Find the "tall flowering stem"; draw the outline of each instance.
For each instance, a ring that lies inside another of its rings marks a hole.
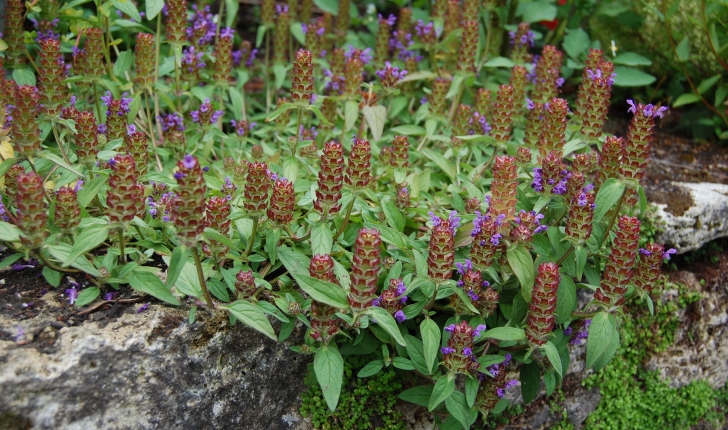
[[[351,307],[356,311],[360,311],[371,306],[375,298],[379,271],[381,267],[381,259],[380,255],[381,239],[379,231],[375,229],[363,228],[359,232],[355,241],[351,265],[351,285],[348,300]]]
[[[491,187],[490,214],[503,222],[513,220],[516,212],[518,179],[517,176],[517,166],[515,157],[507,156],[498,156],[495,160],[493,171],[493,179]]]
[[[135,53],[136,71],[136,75],[134,79],[139,88],[153,88],[155,80],[155,66],[156,62],[155,55],[155,40],[154,35],[145,33],[138,33],[136,39]]]
[[[639,258],[634,276],[631,283],[640,291],[649,294],[657,284],[660,273],[660,266],[664,260],[669,260],[671,254],[675,253],[675,249],[665,250],[663,245],[654,243],[648,245],[643,249],[639,249]]]
[[[24,85],[16,87],[15,106],[13,112],[12,130],[11,134],[15,146],[15,150],[25,157],[33,157],[41,150],[40,131],[37,121],[40,99],[40,94],[37,88],[29,85]]]
[[[560,281],[560,276],[558,264],[548,262],[540,265],[533,290],[528,316],[526,330],[526,335],[529,341],[532,346],[539,346],[545,344],[555,324],[556,295]]]
[[[623,216],[619,218],[618,226],[610,255],[607,261],[600,286],[595,293],[595,299],[610,309],[624,304],[624,295],[631,280],[634,272],[633,268],[637,252],[639,236],[640,221],[635,217]]]
[[[259,218],[264,215],[268,206],[270,182],[268,175],[268,171],[267,164],[263,162],[253,162],[248,165],[248,169],[247,180],[244,191],[245,202],[244,206],[249,215],[253,220],[253,230],[245,252],[246,258],[252,250],[256,235]]]
[[[591,83],[583,101],[582,125],[581,131],[582,135],[594,143],[598,142],[602,134],[602,129],[605,122],[610,104],[611,94],[611,90],[616,74],[613,73],[614,67],[612,63],[608,62],[601,62],[598,69],[593,73],[590,69],[587,74],[587,78]]]

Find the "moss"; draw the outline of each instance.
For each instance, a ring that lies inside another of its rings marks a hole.
[[[375,358],[373,354],[368,356],[345,356],[344,385],[337,410],[333,412],[328,409],[324,400],[320,387],[317,382],[311,364],[306,378],[307,390],[303,395],[302,404],[300,411],[304,417],[311,417],[314,428],[327,430],[342,429],[362,429],[402,430],[406,428],[400,412],[394,409],[397,399],[397,395],[402,391],[403,379],[401,373],[392,368],[386,368],[374,376],[367,378],[357,378],[357,373],[370,361]]]
[[[602,397],[597,409],[587,418],[586,429],[628,429],[661,430],[667,428],[688,428],[703,420],[717,422],[721,406],[720,401],[724,394],[719,390],[714,390],[706,381],[695,381],[686,386],[677,389],[669,388],[669,381],[663,381],[657,372],[644,370],[643,365],[650,355],[665,350],[674,343],[679,321],[676,311],[700,299],[700,294],[688,291],[684,286],[670,283],[662,277],[663,287],[669,289],[677,288],[680,294],[676,299],[656,304],[654,318],[647,314],[627,315],[620,330],[622,344],[614,359],[606,368],[586,379],[584,383],[588,388],[599,387]]]

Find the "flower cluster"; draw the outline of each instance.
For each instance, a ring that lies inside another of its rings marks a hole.
[[[389,286],[383,290],[379,297],[372,302],[372,306],[382,307],[392,314],[397,322],[401,323],[405,321],[406,317],[402,309],[408,298],[404,295],[407,289],[401,278],[395,278],[390,280]]]
[[[478,369],[480,365],[473,352],[474,341],[481,336],[482,332],[486,330],[486,326],[481,324],[474,328],[469,325],[467,321],[462,321],[458,324],[451,324],[444,329],[450,336],[447,342],[447,346],[441,348],[444,364],[451,372],[470,375]]]
[[[209,99],[206,99],[200,106],[200,108],[191,112],[190,113],[193,122],[197,123],[203,126],[212,125],[216,124],[217,122],[224,113],[224,110],[214,110],[213,112],[213,107]]]

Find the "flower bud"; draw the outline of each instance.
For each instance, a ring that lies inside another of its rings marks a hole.
[[[513,98],[513,87],[505,85],[500,85],[498,91],[496,101],[493,111],[492,129],[491,134],[499,144],[504,145],[507,143],[510,138],[511,128],[511,117],[513,110],[514,99]]]
[[[107,91],[106,96],[102,96],[101,99],[107,107],[108,109],[106,113],[107,118],[106,127],[106,135],[108,140],[112,140],[122,138],[127,134],[127,115],[130,110],[129,106],[132,100],[131,98],[126,97],[127,93],[123,93],[121,99],[119,100],[114,99],[110,91]]]
[[[599,67],[594,73],[589,69],[587,80],[592,82],[584,100],[582,117],[582,125],[581,132],[583,136],[589,139],[593,142],[598,142],[602,134],[602,129],[606,119],[610,104],[612,86],[614,83],[614,67],[612,63],[608,62],[601,62]]]
[[[275,64],[286,64],[288,61],[288,57],[290,33],[290,26],[291,18],[288,6],[277,6],[278,14],[273,35],[274,44],[273,48],[273,58]]]
[[[246,300],[250,300],[254,298],[255,293],[257,289],[254,276],[252,270],[241,270],[236,274],[235,287],[239,298]]]
[[[485,325],[481,325],[474,329],[464,320],[457,324],[452,324],[444,329],[451,334],[446,346],[441,348],[444,364],[451,372],[466,374],[470,374],[478,369],[479,363],[473,352],[474,343],[474,339],[480,336],[481,332],[485,329]]]
[[[48,234],[47,228],[47,219],[46,204],[44,200],[43,181],[41,177],[33,172],[28,173],[19,173],[16,178],[16,193],[15,198],[17,227],[21,230],[20,238],[22,245],[31,250],[41,246]]]
[[[580,194],[572,199],[570,204],[567,218],[566,231],[567,239],[576,245],[583,246],[590,237],[592,232],[593,218],[595,206],[595,196],[593,192],[584,189]]]
[[[291,97],[294,103],[299,106],[306,106],[310,104],[310,100],[314,90],[314,81],[312,57],[311,51],[300,49],[296,54],[293,67],[292,76]]]
[[[409,165],[409,141],[407,136],[402,136],[396,135],[392,143],[392,151],[391,156],[390,163],[393,168],[401,168],[406,169]]]
[[[545,119],[542,123],[541,133],[538,146],[540,154],[543,157],[550,152],[554,151],[558,154],[563,154],[563,148],[566,142],[566,137],[567,115],[569,111],[568,103],[565,99],[553,98],[548,105],[546,112]]]
[[[636,217],[623,216],[619,218],[615,239],[612,245],[612,249],[604,270],[601,283],[594,296],[596,300],[611,308],[621,306],[624,302],[624,295],[633,275],[633,269],[638,246],[640,222]]]
[[[40,95],[37,88],[29,85],[23,85],[16,88],[16,95],[14,104],[15,108],[12,112],[12,132],[11,134],[16,151],[22,155],[28,157],[34,157],[41,150],[40,131],[37,121],[38,111],[39,107]]]
[[[314,207],[324,215],[339,211],[339,206],[338,202],[341,197],[341,189],[343,185],[344,160],[343,153],[343,147],[340,143],[333,141],[325,143],[320,162],[320,168],[318,178],[318,187]]]
[[[546,104],[531,101],[530,99],[526,99],[528,112],[524,134],[524,144],[531,146],[537,146],[539,142],[542,130],[542,124],[544,121],[544,113],[547,107]]]
[[[515,215],[517,200],[518,177],[516,161],[514,157],[506,156],[498,156],[495,160],[493,171],[493,180],[491,186],[490,214],[495,217],[500,218],[503,222],[512,221]]]
[[[471,110],[470,106],[463,104],[457,105],[454,115],[452,128],[451,143],[455,148],[459,148],[462,144],[462,140],[456,136],[464,136],[469,135],[471,130],[470,126],[472,121]]]
[[[214,110],[213,106],[209,99],[205,99],[205,101],[201,104],[199,109],[194,111],[190,112],[191,117],[193,122],[199,124],[204,127],[215,125],[220,118],[224,113],[223,109],[218,110]]]
[[[136,37],[135,55],[136,69],[135,83],[141,88],[153,88],[156,79],[155,72],[155,42],[154,35],[145,33],[138,33]]]
[[[210,227],[227,238],[230,230],[231,221],[229,217],[231,209],[229,201],[225,197],[213,196],[205,203],[205,220],[204,227]],[[203,251],[209,256],[218,261],[223,261],[229,250],[228,246],[212,238],[209,243],[203,245]]]
[[[166,3],[167,9],[166,40],[171,44],[181,45],[187,41],[187,15],[188,9],[186,0],[168,0]]]
[[[523,22],[519,24],[516,32],[511,32],[510,35],[512,50],[510,57],[517,65],[523,65],[531,60],[527,51],[534,46],[534,35],[528,23]]]
[[[60,108],[66,99],[67,89],[63,82],[66,77],[65,63],[60,48],[60,41],[53,39],[45,39],[40,42],[40,49],[38,57],[38,88],[41,94],[40,101],[43,107],[44,112],[51,116],[57,116],[60,112]]]
[[[351,265],[351,285],[348,300],[351,307],[359,310],[367,308],[371,305],[375,297],[379,272],[381,265],[380,249],[381,245],[381,240],[379,230],[364,228],[359,231],[354,247]]]
[[[560,275],[558,266],[554,263],[549,262],[540,264],[533,291],[528,316],[526,330],[526,335],[529,341],[532,346],[539,346],[545,344],[555,324],[555,316],[557,292],[560,281]]]
[[[87,111],[83,111],[78,114],[76,118],[76,127],[78,132],[75,137],[76,149],[76,153],[80,160],[84,162],[88,166],[95,164],[96,157],[99,151],[100,147],[97,136],[98,134],[98,126],[93,112]]]
[[[545,103],[557,96],[559,87],[563,84],[563,78],[560,78],[561,65],[563,58],[563,54],[553,46],[547,44],[544,48],[535,69],[536,79],[536,85],[531,97],[534,102],[538,102]]]
[[[373,306],[381,307],[384,309],[394,317],[398,323],[404,322],[407,319],[402,310],[403,306],[407,302],[408,298],[404,295],[406,288],[401,278],[392,278],[387,288],[384,289],[379,297],[373,301]]]
[[[267,211],[268,218],[274,222],[284,225],[288,225],[292,220],[295,207],[295,197],[293,183],[284,178],[279,178],[274,182],[272,194],[270,201],[270,205]]]
[[[130,154],[121,154],[121,153],[109,160],[110,173],[108,183],[106,215],[110,217],[110,224],[116,227],[123,227],[133,220],[134,216],[143,215],[145,208],[144,189],[143,185],[139,184],[133,156]]]
[[[581,81],[577,94],[576,102],[575,115],[577,121],[582,122],[584,117],[587,97],[590,93],[594,83],[593,79],[590,79],[590,71],[593,75],[598,69],[603,56],[603,51],[599,49],[591,48],[587,56],[582,74]]]
[[[54,216],[54,224],[64,232],[69,232],[76,228],[80,222],[80,209],[77,198],[77,192],[78,186],[72,187],[67,185],[60,188],[56,193],[56,198]]]
[[[432,18],[444,18],[447,8],[448,0],[434,0],[431,12]]]
[[[172,219],[175,225],[180,242],[190,248],[195,247],[201,238],[205,227],[205,199],[206,187],[202,169],[196,157],[187,154],[182,161],[178,161],[177,166],[178,171],[174,175],[178,185]]]
[[[437,282],[449,280],[452,276],[455,253],[454,240],[455,232],[460,223],[460,218],[456,216],[458,212],[452,211],[448,220],[443,220],[432,213],[430,213],[431,220],[433,224],[429,245],[428,266],[428,276]]]
[[[370,143],[365,140],[355,139],[349,156],[345,180],[346,185],[356,188],[363,188],[367,187],[371,179],[371,150]]]
[[[632,280],[633,285],[639,290],[649,294],[657,284],[660,273],[660,268],[664,259],[669,259],[670,254],[674,253],[674,250],[665,251],[663,245],[654,243],[646,246],[646,249],[639,249],[639,260],[637,265],[637,269]]]
[[[619,166],[619,173],[623,178],[635,181],[627,191],[625,203],[630,206],[636,206],[638,199],[636,185],[644,176],[647,164],[651,161],[650,156],[656,117],[662,117],[667,108],[665,107],[655,108],[652,104],[645,105],[628,100],[631,107],[628,111],[634,115],[629,128],[627,135],[623,158]]]
[[[390,18],[385,18],[379,15],[375,47],[375,63],[382,66],[389,57],[390,43],[390,37],[393,23],[396,19],[393,14],[388,17]]]
[[[476,53],[478,48],[479,32],[479,21],[477,20],[478,14],[474,15],[464,15],[467,20],[462,23],[463,32],[456,66],[458,71],[464,73],[473,73],[475,70],[475,65]]]
[[[215,45],[214,52],[215,62],[212,77],[215,81],[224,85],[228,84],[231,77],[233,64],[232,49],[234,34],[233,30],[228,27],[221,30],[220,34]]]

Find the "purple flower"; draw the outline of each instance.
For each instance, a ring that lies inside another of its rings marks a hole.
[[[117,292],[109,292],[105,294],[104,299],[104,300],[109,301],[114,300],[116,296],[116,295],[120,294]]]
[[[390,14],[386,20],[386,22],[390,27],[394,25],[396,22],[396,16],[392,14]],[[382,15],[380,14],[378,14],[378,18],[380,21],[385,21]]]
[[[627,104],[631,106],[628,110],[628,113],[636,114],[636,106],[633,100],[628,99],[627,102]]]
[[[403,282],[399,282],[396,288],[396,294],[398,297],[403,295],[405,293],[406,289],[406,287],[404,283]]]
[[[530,98],[526,98],[526,106],[528,110],[532,110],[535,108],[535,104]]]
[[[481,333],[486,330],[487,326],[483,324],[479,324],[473,332],[473,334],[472,334],[474,338],[480,337]]]
[[[381,299],[380,298],[376,298],[372,303],[372,306],[379,307],[380,307],[381,303]]]
[[[453,333],[455,331],[456,327],[455,323],[450,325],[444,328],[444,330],[450,333]]]
[[[455,352],[455,349],[451,347],[445,346],[446,347],[441,347],[441,352],[443,355],[447,355]]]
[[[25,336],[25,332],[22,326],[18,325],[17,328],[15,338],[16,342]]]
[[[148,308],[150,304],[149,302],[142,305],[137,309],[136,313],[140,313],[148,309]]]
[[[99,124],[98,128],[97,126],[98,133],[102,134],[106,134],[107,130],[107,128],[106,124]]]
[[[568,328],[564,329],[563,333],[565,336],[569,336],[571,335],[573,330],[572,327],[566,327]]]
[[[475,302],[479,300],[479,296],[475,293],[472,291],[470,291],[467,293],[470,299]]]
[[[496,233],[491,237],[490,241],[492,245],[496,246],[500,244],[500,240],[502,237],[503,236],[499,233]]]
[[[289,10],[287,5],[276,4],[276,11],[279,15],[285,13],[289,12],[287,11]]]
[[[137,132],[137,129],[135,125],[133,124],[127,126],[127,134],[130,136]]]
[[[441,219],[436,214],[435,216],[434,212],[429,211],[428,214],[433,225],[433,227],[436,226],[440,225],[441,221]]]
[[[225,38],[233,38],[234,36],[234,32],[231,28],[227,27],[221,31],[220,37]]]
[[[113,99],[111,92],[107,90],[106,95],[100,97],[105,106],[109,106],[109,105]]]
[[[167,131],[173,129],[180,131],[185,131],[184,121],[183,117],[176,113],[169,113],[171,114],[166,114],[157,117],[157,121],[161,122],[163,131]]]
[[[538,192],[542,192],[543,190],[543,180],[541,175],[542,173],[542,169],[540,168],[534,168],[533,171],[533,178],[534,178],[532,183],[531,186],[534,190]]]
[[[671,257],[670,256],[677,253],[677,252],[675,249],[671,248],[669,249],[663,253],[662,257],[665,261],[669,261]]]
[[[448,220],[449,220],[451,232],[454,236],[456,232],[456,229],[459,227],[461,218],[456,215],[458,215],[457,211],[452,211],[450,212]]]
[[[562,86],[564,82],[564,78],[561,78],[561,77],[556,80],[556,84],[558,88],[562,87]]]
[[[74,287],[69,289],[65,290],[65,292],[68,296],[69,302],[70,304],[74,304],[78,296],[78,290]]]
[[[468,357],[472,355],[472,349],[470,347],[467,347],[463,348],[463,355],[467,357]]]
[[[406,317],[403,311],[401,309],[394,314],[394,317],[398,323],[401,323],[405,321],[406,319]]]

